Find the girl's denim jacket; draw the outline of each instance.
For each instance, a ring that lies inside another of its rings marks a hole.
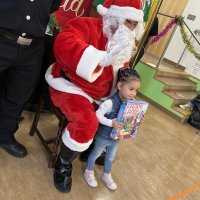
[[[121,97],[119,95],[117,91],[114,95],[109,98],[112,102],[113,106],[112,104],[112,111],[108,113],[105,114],[105,117],[109,119],[113,119],[116,118],[121,106],[123,102]],[[95,135],[103,137],[104,139],[113,140],[110,136],[111,133],[113,129],[113,127],[106,126],[102,124],[99,124],[99,129],[98,127],[97,134]]]

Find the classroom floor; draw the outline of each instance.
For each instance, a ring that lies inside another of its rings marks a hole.
[[[53,187],[53,169],[47,168],[47,156],[38,139],[37,136],[32,137],[28,135],[33,117],[33,113],[27,112],[22,113],[25,119],[21,125],[16,136],[18,140],[27,147],[28,152],[28,156],[22,159],[15,158],[9,155],[0,149],[0,200],[83,200],[119,200],[123,199],[130,200],[200,200],[200,158],[199,154],[200,144],[200,136],[197,135],[195,129],[187,124],[183,125],[154,106],[150,105],[145,117],[144,121],[135,140],[125,140],[121,141],[120,148],[113,166],[113,177],[119,188],[114,192],[107,189],[100,179],[102,167],[97,165],[95,169],[97,179],[99,184],[98,188],[90,188],[86,183],[82,176],[85,165],[77,159],[74,163],[72,192],[66,194],[60,193]],[[56,119],[51,114],[43,114],[40,123],[40,127],[47,133],[53,135],[56,129]]]

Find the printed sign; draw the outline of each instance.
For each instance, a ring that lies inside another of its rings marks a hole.
[[[55,15],[58,22],[59,26],[63,27],[66,22],[71,19],[75,17],[88,16],[90,15],[90,11],[92,7],[92,4],[93,0],[63,0],[58,11],[55,12]]]

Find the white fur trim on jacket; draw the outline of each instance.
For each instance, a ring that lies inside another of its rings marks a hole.
[[[79,62],[76,70],[76,74],[78,75],[89,82],[93,82],[102,74],[103,68],[103,67],[96,73],[94,73],[95,70],[99,64],[104,58],[106,53],[106,51],[101,51],[90,45],[90,46],[86,48]]]
[[[62,140],[65,145],[66,146],[72,150],[75,151],[81,152],[85,151],[89,147],[93,140],[93,139],[90,140],[86,143],[79,143],[74,140],[70,137],[70,134],[68,130],[66,128],[65,131],[64,131],[62,136]]]
[[[143,15],[144,15],[142,10],[137,9],[133,7],[127,7],[129,6],[124,7],[116,6],[117,5],[112,5],[108,8],[107,8],[100,4],[100,5],[97,6],[97,10],[99,14],[103,16],[105,15],[109,15],[125,19],[128,19],[140,22],[143,22]]]
[[[94,102],[93,98],[92,98],[88,95],[81,89],[72,83],[61,77],[57,78],[54,78],[52,75],[52,66],[54,65],[51,65],[48,69],[45,75],[45,78],[47,82],[50,86],[56,90],[63,92],[74,94],[77,94],[85,97],[91,102],[89,103],[93,103]]]

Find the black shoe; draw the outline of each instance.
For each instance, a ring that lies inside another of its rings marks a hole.
[[[71,191],[72,180],[71,176],[72,170],[72,164],[66,160],[62,158],[59,156],[57,161],[55,165],[54,178],[54,184],[57,190],[64,193],[67,193]]]
[[[1,144],[0,142],[0,148],[4,149],[7,153],[13,156],[18,158],[22,158],[26,156],[27,155],[27,151],[25,147],[16,141],[14,143],[8,144]]]

